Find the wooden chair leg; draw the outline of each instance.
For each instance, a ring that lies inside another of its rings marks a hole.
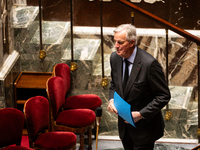
[[[79,150],[84,150],[84,134],[80,134],[80,146]]]
[[[95,121],[94,128],[92,129],[94,133],[94,138],[96,141],[96,136],[97,124],[96,119]]]
[[[71,150],[76,150],[76,146],[77,145],[73,146]]]
[[[88,132],[88,150],[92,150],[92,128],[90,128]]]

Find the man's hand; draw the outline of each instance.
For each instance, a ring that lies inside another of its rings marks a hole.
[[[143,115],[142,117],[140,113],[141,112],[135,111],[130,112],[132,113],[132,116],[135,124],[137,122],[141,119],[143,119]],[[123,122],[127,123],[129,122],[125,121]]]
[[[132,116],[135,123],[144,118],[143,117],[140,113],[141,112],[135,111],[130,112],[132,113]]]
[[[139,120],[143,118],[139,111],[133,111],[131,112],[133,119],[133,120],[135,123],[139,121]],[[129,122],[125,121],[123,122],[127,123]]]
[[[114,113],[118,115],[118,113],[114,105],[114,100],[110,100],[108,105],[107,109],[109,112]]]

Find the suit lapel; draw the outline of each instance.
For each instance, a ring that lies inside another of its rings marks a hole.
[[[131,88],[137,77],[141,69],[141,62],[140,51],[138,47],[137,52],[137,53],[134,61],[130,75],[126,86],[124,94],[124,98],[125,98]]]

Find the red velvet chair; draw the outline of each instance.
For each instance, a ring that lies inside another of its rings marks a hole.
[[[15,108],[3,108],[1,109],[0,110],[0,149],[3,150],[34,150],[32,149],[27,147],[21,146],[22,130],[23,132],[24,122],[24,117],[23,113],[19,110]]]
[[[91,109],[95,111],[97,107],[100,107],[102,103],[100,97],[94,94],[89,94],[75,95],[67,97],[68,91],[69,93],[71,81],[70,68],[67,64],[63,63],[58,63],[60,64],[55,65],[53,69],[53,76],[58,76],[62,78],[64,82],[64,89],[66,101],[64,104],[63,108],[66,109],[71,109],[84,108]]]
[[[24,113],[27,125],[28,134],[29,138],[29,143],[31,147],[36,148],[48,150],[71,150],[71,149],[75,150],[76,144],[76,136],[74,133],[70,132],[46,132],[49,127],[49,103],[47,99],[45,97],[41,96],[36,96],[27,100],[24,106]]]
[[[65,103],[65,93],[64,82],[62,78],[58,77],[52,77],[48,79],[47,84],[47,94],[49,99],[51,111],[51,127],[54,132],[54,130],[63,131],[70,131],[80,135],[80,150],[84,150],[84,133],[88,132],[88,149],[92,149],[92,144],[91,139],[92,129],[94,125],[96,116],[95,115],[94,111],[89,109],[77,109],[63,110],[63,107]]]

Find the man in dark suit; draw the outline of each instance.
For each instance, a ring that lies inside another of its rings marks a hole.
[[[110,57],[111,71],[111,78],[109,96],[110,100],[107,109],[112,113],[118,113],[114,105],[114,92],[116,92],[127,102],[131,105],[131,113],[136,126],[136,128],[134,127],[118,115],[118,125],[119,135],[125,150],[153,150],[155,141],[163,136],[164,130],[164,121],[161,113],[161,109],[168,103],[171,97],[168,85],[166,82],[164,74],[160,65],[156,59],[151,55],[145,51],[141,49],[136,46],[137,42],[136,29],[133,25],[129,24],[125,24],[118,26],[114,32],[114,36],[115,44],[116,51],[112,53]],[[123,87],[123,83],[128,77],[125,87]],[[125,70],[128,70],[128,76],[126,75]],[[128,67],[126,68],[126,61]]]

